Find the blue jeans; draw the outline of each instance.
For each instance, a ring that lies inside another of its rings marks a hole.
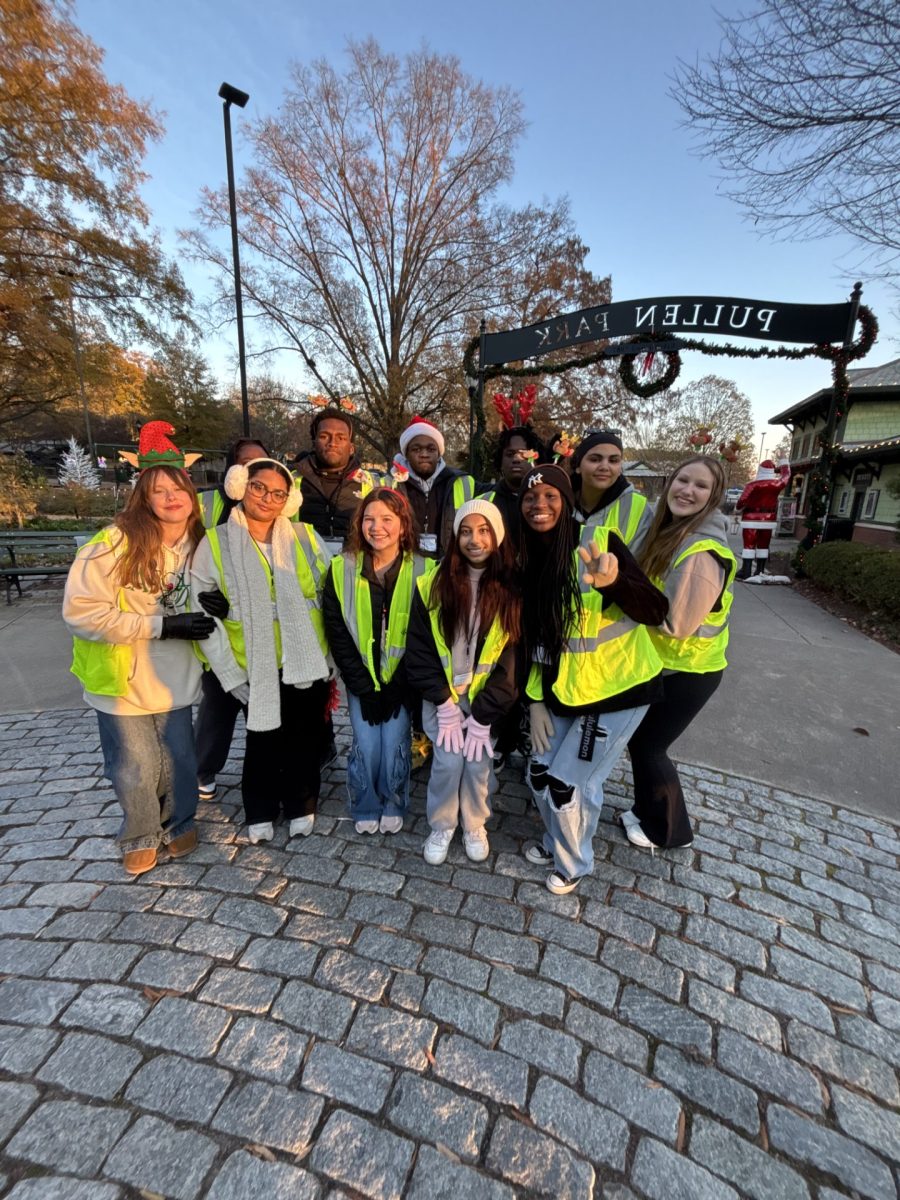
[[[403,816],[408,808],[411,764],[409,711],[403,706],[398,715],[376,726],[369,725],[363,718],[358,697],[348,691],[347,696],[349,714],[353,737],[347,764],[347,785],[350,813],[353,820],[377,820],[382,816]]]
[[[196,763],[190,705],[173,711],[141,716],[119,716],[97,711],[105,774],[109,778],[124,813],[124,820],[117,839],[124,851],[154,849],[193,829],[197,802]]]
[[[554,856],[555,870],[570,880],[591,873],[594,865],[593,841],[603,803],[603,784],[647,711],[647,706],[598,715],[594,746],[590,760],[579,759],[583,719],[550,713],[554,731],[547,754],[533,753],[529,773],[529,783],[545,826],[543,848]],[[534,768],[546,768],[546,774]]]

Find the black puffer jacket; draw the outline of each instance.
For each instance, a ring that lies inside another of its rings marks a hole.
[[[441,558],[445,552],[451,536],[455,511],[453,500],[453,484],[457,479],[465,477],[470,479],[470,496],[475,495],[475,483],[466,473],[444,465],[427,494],[411,475],[408,481],[397,485],[397,490],[403,494],[409,503],[414,515],[418,533],[436,535],[437,547],[434,552],[419,548],[421,553],[428,558]]]
[[[303,499],[300,520],[309,524],[326,540],[345,542],[350,524],[364,494],[380,483],[380,477],[362,468],[359,460],[355,455],[341,474],[325,473],[318,469],[314,455],[310,452],[296,461],[295,465]]]
[[[450,698],[451,692],[434,643],[428,611],[417,590],[414,595],[404,659],[407,680],[412,689],[436,706]],[[510,712],[518,697],[517,677],[520,669],[518,646],[508,641],[482,690],[478,694],[471,706],[472,716],[481,724],[493,726]],[[485,630],[477,639],[475,655],[476,662],[480,659],[486,635]]]

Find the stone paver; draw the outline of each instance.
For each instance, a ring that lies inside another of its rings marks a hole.
[[[422,861],[424,781],[414,780],[411,818],[396,839],[358,837],[346,817],[342,770],[326,771],[316,835],[254,847],[244,839],[238,792],[241,726],[217,802],[201,806],[199,851],[133,882],[123,875],[113,841],[117,806],[102,777],[95,719],[87,711],[0,716],[0,748],[11,786],[0,788],[0,1191],[16,1200],[121,1200],[140,1193],[182,1200],[337,1200],[341,1197],[511,1200],[518,1194],[613,1200],[826,1200],[898,1200],[900,1157],[900,831],[891,823],[696,766],[682,770],[700,826],[694,850],[648,855],[626,845],[613,811],[631,803],[627,768],[620,765],[608,781],[594,878],[568,897],[552,897],[518,851],[540,831],[516,767],[504,772],[489,861],[475,867],[456,843],[442,868]]]

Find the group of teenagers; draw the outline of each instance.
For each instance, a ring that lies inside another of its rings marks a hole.
[[[365,471],[354,454],[352,418],[336,407],[318,413],[312,427],[313,449],[289,468],[248,437],[231,447],[223,487],[197,494],[163,422],[142,429],[136,483],[124,511],[79,552],[67,578],[63,616],[74,639],[73,669],[97,715],[105,768],[125,817],[118,837],[126,871],[137,875],[155,867],[161,849],[176,859],[195,849],[197,798],[213,799],[240,710],[247,721],[241,788],[249,841],[269,841],[282,814],[292,837],[309,835],[314,827],[338,674],[344,685],[352,735],[345,773],[350,815],[358,835],[397,834],[409,809],[412,733],[426,734],[434,749],[427,783],[425,861],[440,865],[460,827],[464,852],[474,863],[486,860],[498,762],[516,747],[527,752],[526,778],[544,826],[541,838],[523,849],[529,862],[546,868],[549,891],[568,894],[591,872],[605,780],[627,747],[633,767],[634,804],[621,818],[628,841],[644,849],[689,847],[693,834],[680,781],[667,750],[713,695],[723,674],[736,561],[726,542],[723,468],[712,456],[689,457],[672,472],[654,508],[623,476],[623,445],[614,431],[588,431],[568,461],[557,462],[528,424],[504,429],[498,440],[496,482],[485,487],[444,462],[444,437],[430,421],[413,417],[389,475]],[[195,731],[191,706],[201,699]]]

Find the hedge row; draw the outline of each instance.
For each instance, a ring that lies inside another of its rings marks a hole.
[[[804,556],[803,569],[808,578],[816,584],[840,597],[860,604],[874,614],[900,620],[900,551],[850,542],[830,542],[815,546]]]

